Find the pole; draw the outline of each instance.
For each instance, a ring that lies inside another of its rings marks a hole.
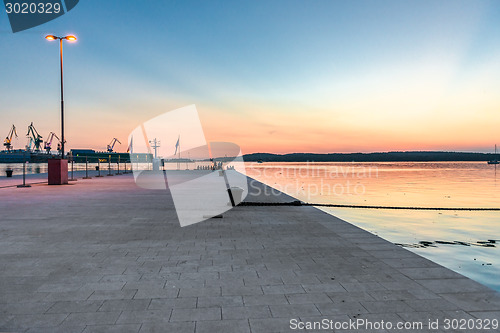
[[[232,207],[236,207],[233,195],[231,189],[226,173],[224,169],[222,167],[222,171],[224,178],[226,186],[226,187],[230,201]]]
[[[72,154],[69,154],[69,158],[71,161],[71,179],[68,179],[68,181],[76,181],[78,180],[74,178],[74,158]]]
[[[121,156],[119,154],[118,158],[117,167],[117,175],[121,175],[120,170],[120,160]]]
[[[60,60],[61,90],[61,154],[63,160],[65,157],[65,145],[64,124],[64,104],[63,83],[63,41],[61,37],[60,40]]]
[[[102,177],[101,172],[100,162],[100,158],[98,158],[98,175],[95,177]]]
[[[178,152],[179,150],[178,155],[177,170],[180,170],[180,137],[179,135],[178,144]]]
[[[88,176],[88,156],[86,156],[86,163],[85,161],[86,165],[86,176],[82,179],[90,179],[92,178]]]
[[[23,183],[22,185],[18,185],[17,188],[20,188],[31,187],[31,185],[26,185],[25,177],[26,175],[26,166],[27,162],[26,160],[23,164]]]
[[[109,155],[108,160],[108,175],[106,176],[113,176],[111,173],[111,155]]]

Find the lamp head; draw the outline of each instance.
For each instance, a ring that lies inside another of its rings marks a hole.
[[[74,42],[77,40],[76,36],[72,35],[69,35],[65,37],[64,38],[69,41]]]
[[[53,35],[47,35],[45,38],[48,40],[53,40],[57,39],[57,37]]]

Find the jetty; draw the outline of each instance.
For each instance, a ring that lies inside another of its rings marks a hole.
[[[414,331],[451,332],[443,327],[445,320],[491,320],[500,318],[500,294],[476,282],[316,208],[308,206],[238,206],[217,218],[181,228],[168,190],[150,190],[137,187],[131,174],[80,180],[65,186],[34,184],[30,188],[0,187],[0,331],[13,332],[87,333],[94,332],[185,332],[196,333],[231,332],[246,333],[302,331],[291,327],[295,323],[314,323],[326,319],[333,323],[344,323],[363,320],[374,323],[423,323]],[[265,184],[249,179],[252,183],[246,202],[287,202],[295,199],[267,188]],[[398,330],[360,328],[352,331],[385,332]],[[438,320],[440,325],[437,330],[429,326]]]

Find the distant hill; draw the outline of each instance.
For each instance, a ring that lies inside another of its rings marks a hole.
[[[486,161],[498,158],[493,154],[485,153],[463,152],[447,152],[425,151],[398,151],[394,152],[357,153],[330,153],[326,154],[306,153],[277,154],[265,153],[256,153],[244,155],[244,160],[248,162],[255,162],[259,161],[268,162],[335,162],[426,162],[449,161]]]

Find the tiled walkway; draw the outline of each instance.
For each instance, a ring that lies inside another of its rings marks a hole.
[[[17,332],[195,332],[199,333],[236,332],[288,332],[292,320],[312,323],[326,319],[338,324],[363,319],[373,323],[423,322],[425,332],[429,321],[439,320],[440,328],[444,332],[445,319],[500,318],[500,295],[484,286],[312,207],[275,206],[239,207],[226,213],[224,217],[180,228],[168,192],[140,189],[135,186],[131,175],[86,179],[67,186],[36,185],[26,189],[9,188],[0,190],[0,331]],[[261,195],[247,200],[291,200],[286,195],[267,199]],[[252,189],[265,187],[255,183]]]

